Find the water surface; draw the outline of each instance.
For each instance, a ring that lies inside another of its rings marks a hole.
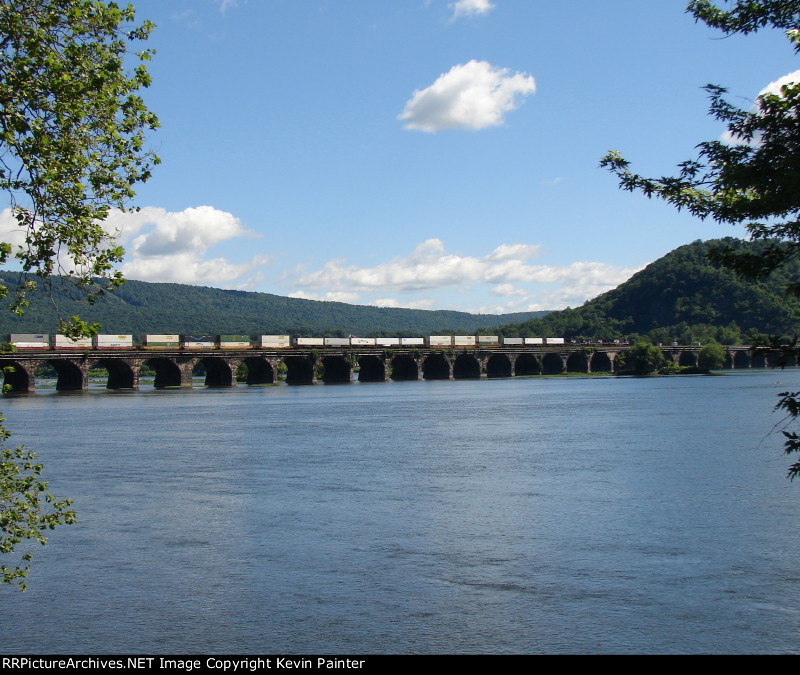
[[[555,378],[260,387],[123,392],[41,392],[2,401],[12,439],[40,453],[52,491],[74,499],[80,523],[53,531],[48,547],[37,547],[27,593],[0,587],[0,651],[7,653],[586,653],[689,652],[781,653],[800,651],[800,547],[795,520],[800,487],[787,481],[781,436],[768,433],[781,417],[771,411],[779,391],[800,388],[800,372],[794,370],[705,377],[631,378]]]

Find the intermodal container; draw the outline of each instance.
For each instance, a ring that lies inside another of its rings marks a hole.
[[[476,336],[471,336],[455,335],[454,338],[454,345],[458,347],[475,346],[476,344]]]
[[[324,346],[331,347],[337,347],[350,346],[350,338],[345,338],[325,337],[324,340]]]
[[[400,338],[392,337],[384,337],[380,338],[376,338],[375,342],[377,346],[391,347],[400,345]]]
[[[351,337],[350,342],[351,346],[376,346],[376,338]]]
[[[296,340],[296,346],[301,347],[311,347],[324,346],[324,338],[301,337],[297,337]]]
[[[478,336],[478,344],[482,346],[497,346],[499,343],[499,336]]]
[[[199,350],[204,350],[215,349],[217,340],[215,336],[206,335],[200,336],[183,335],[181,338],[181,344],[184,349]]]
[[[512,346],[523,345],[523,338],[517,337],[503,337],[502,340],[504,345],[508,345]]]
[[[548,344],[565,344],[565,339],[562,337],[547,337],[549,338],[545,338],[545,343]]]
[[[414,337],[401,337],[400,342],[401,346],[424,346],[425,342],[424,343],[424,338]]]
[[[240,348],[250,348],[251,344],[249,335],[221,335],[219,338],[219,345],[221,349]]]
[[[48,349],[50,344],[49,339],[49,335],[45,334],[11,334],[9,337],[9,343],[20,349]]]
[[[92,338],[88,337],[72,338],[62,335],[57,334],[53,336],[53,349],[79,349],[84,350],[92,348]]]
[[[290,348],[291,344],[290,335],[261,335],[259,345],[262,348],[268,348],[272,349],[277,348]]]
[[[434,335],[428,337],[428,345],[431,347],[451,347],[453,344],[453,336],[432,336]]]
[[[524,339],[524,344],[527,345],[535,344],[538,345],[544,344],[544,339],[540,337],[527,337],[525,338]]]
[[[144,337],[144,349],[167,350],[175,350],[179,349],[181,345],[180,336],[176,334],[149,334]]]
[[[133,335],[96,335],[94,339],[94,347],[97,349],[133,349]]]

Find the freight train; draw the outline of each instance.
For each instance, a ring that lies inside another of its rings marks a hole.
[[[134,343],[133,335],[97,335],[92,338],[72,338],[62,335],[34,334],[10,334],[8,341],[16,350],[125,350],[129,349],[162,350],[286,349],[299,348],[353,347],[400,348],[453,348],[546,345],[563,345],[565,341],[560,337],[526,337],[502,338],[497,336],[435,335],[424,337],[292,337],[288,335],[262,335],[253,341],[249,335],[211,335],[195,336],[172,334],[146,334],[141,344]]]

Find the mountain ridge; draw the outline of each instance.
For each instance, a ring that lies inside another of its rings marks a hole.
[[[547,311],[510,313],[500,315],[467,313],[451,310],[427,310],[360,305],[289,297],[266,293],[171,283],[158,283],[129,280],[93,305],[74,299],[75,292],[55,279],[52,288],[52,302],[43,288],[30,295],[31,304],[22,317],[0,312],[0,333],[55,332],[59,318],[77,315],[89,323],[100,323],[102,333],[143,335],[147,333],[213,334],[234,333],[248,334],[337,335],[358,334],[379,336],[383,334],[472,333],[493,323],[521,320],[546,315]],[[30,277],[20,273],[0,270],[0,280],[11,288]]]

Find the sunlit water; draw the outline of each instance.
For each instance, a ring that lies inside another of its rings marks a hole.
[[[779,391],[800,387],[800,371],[663,378],[541,378],[510,380],[255,387],[127,392],[39,393],[2,401],[12,439],[40,453],[52,491],[74,499],[80,523],[53,531],[48,547],[37,547],[27,593],[0,587],[0,653],[233,653],[470,653],[703,652],[776,653],[800,651],[800,539],[796,530],[800,485],[787,481],[781,435],[768,433],[781,417],[771,411]]]

